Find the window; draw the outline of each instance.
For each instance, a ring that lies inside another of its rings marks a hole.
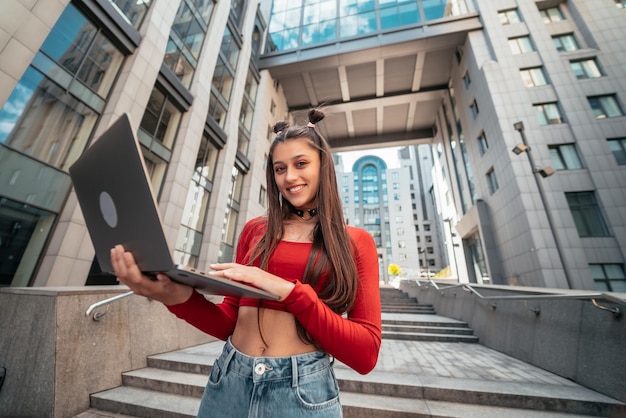
[[[218,154],[218,150],[210,141],[207,136],[203,134],[196,159],[195,168],[188,191],[174,253],[174,257],[177,263],[197,267],[202,242],[204,226],[212,187],[212,183]]]
[[[320,2],[322,1],[311,4],[307,4],[304,8],[304,24],[301,29],[302,35],[301,45],[304,46],[329,41],[336,39],[336,19],[337,15],[335,2]]]
[[[592,273],[597,290],[601,291],[620,292],[626,292],[626,276],[623,264],[590,264],[589,267]]]
[[[354,2],[344,2],[340,6],[339,15],[340,22],[339,26],[340,30],[340,38],[349,37],[374,32],[377,28],[375,5],[373,1],[363,1],[358,3]],[[334,7],[334,1],[332,7]]]
[[[564,144],[560,145],[548,146],[552,160],[556,170],[563,170],[580,169],[582,168],[582,164],[574,144]]]
[[[580,48],[573,34],[563,34],[565,35],[560,35],[552,37],[556,49],[560,52],[567,52],[577,50]]]
[[[397,235],[400,236],[404,235],[404,228],[397,228]]]
[[[430,231],[431,229],[430,225],[428,224],[424,224],[424,231]]]
[[[173,147],[174,140],[181,116],[181,114],[170,99],[158,88],[153,89],[139,127],[139,136],[145,146],[150,149],[154,147],[149,143],[145,143],[146,140],[150,141],[155,140],[169,149]]]
[[[564,15],[558,7],[553,7],[544,10],[540,10],[540,14],[543,18],[543,22],[547,24],[548,23],[561,21],[565,19]]]
[[[427,247],[427,253],[432,254],[434,253],[434,251],[433,247]]]
[[[606,95],[602,96],[588,97],[588,100],[596,118],[597,119],[603,119],[605,118],[622,116],[623,112],[617,100],[616,95]]]
[[[139,141],[142,145],[142,151],[154,192],[158,196],[163,182],[166,169],[171,157],[171,152],[182,114],[175,106],[171,100],[156,87],[153,89],[140,123],[139,129],[137,133]]]
[[[263,207],[265,207],[266,203],[266,190],[264,186],[261,186],[259,192],[259,196],[258,203]]]
[[[470,109],[473,119],[476,119],[479,113],[479,109],[476,101],[475,98],[470,106]]]
[[[432,242],[432,236],[428,235],[425,236],[425,241],[428,243]]]
[[[498,184],[494,169],[493,170],[493,166],[486,174],[487,181],[490,195],[493,195],[498,189]]]
[[[406,242],[403,240],[399,240],[398,243],[398,247],[401,248],[406,248]]]
[[[124,55],[107,37],[105,33],[84,16],[71,2],[64,10],[32,61],[23,74],[5,103],[0,108],[0,142],[33,158],[66,171],[84,149],[100,113],[104,110],[105,100],[109,93],[124,60]]]
[[[607,140],[609,147],[613,154],[616,160],[619,165],[626,165],[626,138],[615,138],[613,139],[609,139]]]
[[[530,87],[540,86],[548,84],[544,71],[542,67],[534,67],[536,68],[521,69],[520,73],[525,86]]]
[[[580,237],[609,236],[608,230],[603,217],[599,206],[596,200],[595,193],[593,192],[571,192],[565,193],[567,201]]]
[[[484,132],[482,132],[477,139],[480,153],[482,155],[484,155],[488,148],[488,143]]]
[[[222,234],[218,258],[218,262],[231,262],[234,258],[234,246],[236,225],[240,207],[240,201],[244,175],[237,167],[233,167],[231,171],[231,180],[230,189],[228,195],[228,201],[224,216],[222,230]]]
[[[395,1],[387,1],[385,2],[379,2],[380,8],[379,12],[380,14],[380,19],[381,29],[385,29],[409,24],[416,23],[420,20],[417,2]]]
[[[512,53],[516,55],[519,54],[528,53],[534,51],[534,48],[532,44],[529,36],[518,37],[509,39],[509,43]]]
[[[163,62],[179,79],[184,86],[188,88],[195,72],[200,51],[206,35],[208,21],[212,12],[213,6],[212,2],[207,2],[203,8],[199,8],[196,4],[185,2],[181,2],[178,9],[170,32],[166,51]]]
[[[463,81],[465,89],[468,89],[471,83],[471,79],[467,70],[463,76]]]
[[[213,76],[211,90],[208,115],[222,128],[224,128],[233,85],[235,77],[240,50],[239,46],[231,32],[228,25],[224,31],[219,53]],[[247,89],[250,86],[246,85]]]
[[[557,103],[547,103],[543,104],[536,104],[533,106],[540,125],[560,124],[563,123],[562,117]]]
[[[506,25],[514,23],[518,23],[522,21],[518,9],[510,9],[512,10],[501,11],[498,13],[499,19],[500,17],[500,22],[502,25]]]
[[[192,177],[196,179],[196,174],[203,177],[205,180],[198,180],[199,183],[213,182],[213,180],[219,152],[217,148],[210,141],[206,135],[203,135],[201,141],[195,164],[195,172]]]
[[[598,66],[595,58],[589,58],[581,60],[571,61],[570,64],[572,70],[578,79],[597,78],[603,76]]]
[[[115,5],[114,7],[135,29],[139,29],[140,26],[146,14],[152,0],[137,1],[127,0],[108,0]]]

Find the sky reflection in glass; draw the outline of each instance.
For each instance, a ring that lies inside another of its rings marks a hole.
[[[397,27],[412,25],[427,21],[468,13],[467,0],[305,0],[303,6],[302,1],[291,1],[281,0],[273,2],[273,9],[269,25],[269,40],[267,48],[268,52],[288,50],[323,43],[335,41],[339,38],[346,38],[384,31]]]

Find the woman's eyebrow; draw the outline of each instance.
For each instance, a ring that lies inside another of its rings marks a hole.
[[[306,154],[300,154],[295,156],[294,156],[289,159],[292,160],[296,160],[304,157],[308,158],[309,156]],[[285,164],[281,161],[274,161],[273,164],[274,165],[281,164]]]

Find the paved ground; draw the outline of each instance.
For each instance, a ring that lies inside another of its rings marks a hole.
[[[389,340],[383,339],[378,363],[374,371],[383,371],[396,373],[439,377],[525,383],[538,383],[564,385],[576,385],[569,380],[479,344]],[[409,316],[415,320],[436,320],[440,322],[460,322],[449,318],[433,315],[383,314],[384,318],[393,319],[405,319]]]

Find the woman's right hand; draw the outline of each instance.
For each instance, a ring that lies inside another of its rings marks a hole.
[[[116,245],[111,251],[111,262],[118,281],[126,285],[136,294],[155,300],[159,301],[166,305],[175,305],[187,301],[194,291],[192,287],[172,281],[166,274],[157,274],[155,280],[141,273],[132,254],[124,249],[122,245]]]

